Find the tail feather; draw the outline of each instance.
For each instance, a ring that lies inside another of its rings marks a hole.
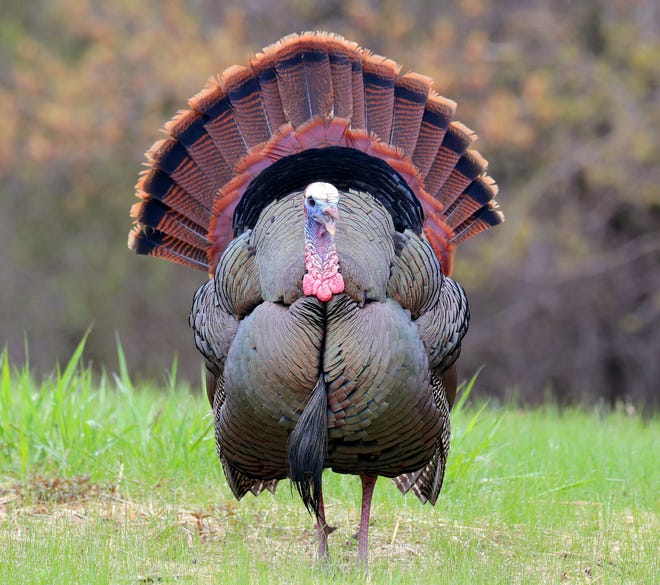
[[[345,41],[337,37],[328,37],[327,46],[332,81],[333,97],[333,104],[332,115],[339,118],[352,119],[354,104],[352,82],[352,70],[351,53],[355,51],[355,48]]]
[[[157,142],[148,152],[153,168],[142,177],[136,188],[138,197],[144,201],[132,207],[131,216],[144,227],[152,228],[166,236],[189,244],[204,251],[208,246],[206,235],[208,220],[213,204],[213,193],[225,182],[230,173],[222,174],[223,169],[228,169],[203,127],[203,118],[195,111],[182,111],[165,126],[172,138]],[[136,235],[131,241],[136,242],[136,251],[143,253],[153,253],[152,245],[137,245],[144,235]],[[184,248],[174,246],[178,250]]]
[[[425,178],[425,186],[427,191],[435,196],[442,187],[461,156],[476,139],[475,134],[462,124],[454,121],[450,123],[444,136],[437,155],[430,168],[428,173]]]
[[[275,65],[279,90],[286,118],[295,126],[301,125],[306,121],[316,116],[327,116],[332,112],[333,98],[332,77],[329,58],[325,44],[314,35],[309,33],[301,36],[297,42],[293,41],[283,45]]]
[[[180,214],[169,207],[158,201],[154,200],[147,203],[138,203],[134,204],[131,214],[141,225],[153,228],[167,235],[198,248],[203,252],[208,245],[208,242],[204,228],[187,219]]]
[[[287,122],[284,112],[282,101],[279,91],[277,79],[277,75],[274,64],[276,56],[275,52],[267,48],[263,52],[256,55],[250,59],[250,66],[254,72],[257,80],[259,84],[269,129],[271,135],[275,134],[278,129]]]
[[[358,48],[351,54],[351,83],[353,107],[350,119],[352,127],[358,129],[367,129],[366,101],[365,96],[364,73],[362,59],[362,51]]]
[[[468,164],[469,168],[464,168],[462,173],[457,170],[461,162],[460,160],[457,168],[450,178],[456,175],[453,180],[454,186],[454,192],[449,194],[445,201],[441,200],[446,208],[445,215],[447,223],[452,229],[461,224],[474,213],[492,200],[497,194],[496,187],[488,183],[481,161],[474,165]]]
[[[163,233],[148,227],[135,226],[129,234],[128,246],[139,254],[155,256],[180,264],[205,271],[209,271],[209,264],[206,252],[197,247],[173,238]]]
[[[431,92],[426,103],[420,127],[419,134],[412,158],[413,162],[419,170],[421,175],[426,177],[435,159],[457,106],[455,102]]]
[[[456,245],[490,228],[500,224],[504,221],[504,216],[495,202],[491,201],[481,208],[464,221],[464,222],[455,228],[454,232],[455,236],[451,239],[452,244]]]
[[[199,113],[193,110],[180,111],[176,117],[165,125],[166,131],[183,145],[189,155],[210,182],[216,191],[223,185],[231,178],[231,170],[224,160],[205,127],[206,118]]]
[[[394,94],[394,103],[392,115],[392,128],[389,142],[402,150],[406,156],[412,157],[419,135],[421,123],[424,113],[428,95],[432,84],[431,79],[414,73],[409,73],[398,78],[395,83]]]
[[[154,229],[203,251],[208,245],[205,233],[205,226],[212,201],[213,186],[190,157],[181,143],[173,139],[166,139],[157,142],[147,154],[153,168],[142,177],[137,186],[137,193],[142,201],[131,208],[131,216],[142,226]],[[136,243],[142,238],[137,235],[129,241],[135,242],[135,248],[138,253],[152,254],[152,246],[140,246]]]
[[[189,105],[198,112],[204,115],[206,120],[205,127],[224,159],[230,171],[247,150],[247,145],[232,113],[232,106],[226,91],[222,87],[219,80],[212,78],[207,85],[205,89],[189,100]]]
[[[247,147],[250,148],[268,140],[271,134],[266,112],[263,103],[259,83],[252,70],[246,67],[235,66],[230,68],[222,75],[221,82],[227,93],[232,110],[233,117]]]
[[[161,170],[169,176],[179,185],[194,199],[203,203],[206,208],[212,207],[214,190],[212,184],[190,157],[181,143],[171,138],[158,141],[146,154],[153,167]]]
[[[433,92],[430,79],[414,73],[399,75],[401,66],[328,32],[289,35],[251,58],[247,67],[233,66],[217,78],[211,78],[203,90],[189,100],[190,110],[181,112],[165,126],[170,137],[156,143],[147,154],[150,168],[137,184],[136,194],[142,201],[131,210],[137,225],[128,242],[136,251],[211,270],[227,242],[238,232],[234,212],[253,181],[270,165],[309,149],[336,147],[356,149],[388,163],[414,192],[423,210],[423,230],[441,261],[444,271],[449,275],[456,244],[504,220],[493,200],[497,191],[491,178],[486,175],[486,161],[470,148],[477,136],[461,123],[452,120],[457,104]],[[313,176],[314,169],[304,169],[303,176]],[[405,191],[394,187],[394,198]],[[369,189],[368,181],[359,187]]]
[[[392,125],[392,115],[395,97],[395,82],[401,66],[384,57],[376,55],[370,55],[362,62],[363,70],[364,94],[366,117],[366,127],[384,141],[390,137]]]
[[[144,173],[136,186],[136,195],[148,205],[152,200],[159,201],[171,208],[177,210],[185,217],[203,227],[208,223],[208,218],[212,211],[204,202],[193,199],[186,191],[164,172],[156,169]]]
[[[461,157],[443,185],[437,192],[436,197],[442,204],[448,214],[450,207],[455,204],[468,185],[485,173],[487,166],[487,162],[479,152],[475,150],[467,150]]]

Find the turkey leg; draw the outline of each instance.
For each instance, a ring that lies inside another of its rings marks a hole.
[[[362,486],[362,497],[360,525],[358,535],[358,559],[366,565],[368,558],[368,534],[371,502],[374,488],[377,480],[377,476],[365,475],[360,475]]]
[[[318,541],[318,555],[319,559],[325,561],[328,557],[328,550],[327,537],[337,528],[328,525],[325,518],[325,515],[322,491],[319,498],[319,507],[317,517],[317,523],[314,527],[317,529]]]

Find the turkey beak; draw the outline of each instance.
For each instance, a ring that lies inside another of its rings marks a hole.
[[[321,217],[322,219],[322,223],[329,234],[334,238],[335,232],[335,222],[338,218],[338,209],[336,205],[328,205],[324,210]]]

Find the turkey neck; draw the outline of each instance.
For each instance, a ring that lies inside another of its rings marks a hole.
[[[334,239],[322,225],[308,217],[305,226],[305,267],[306,273],[303,279],[303,290],[305,295],[315,295],[322,301],[329,301],[333,294],[343,292],[344,288],[343,278],[339,271],[339,262]]]
[[[305,248],[306,254],[313,254],[323,264],[333,262],[338,269],[338,261],[334,239],[322,225],[308,217],[305,227]]]

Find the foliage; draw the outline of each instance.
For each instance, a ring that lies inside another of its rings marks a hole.
[[[1,583],[147,583],[177,581],[189,583],[438,583],[657,583],[660,576],[657,561],[659,515],[657,449],[660,431],[657,417],[646,420],[631,412],[546,408],[523,410],[474,404],[469,383],[461,394],[453,418],[454,436],[443,490],[435,508],[421,505],[413,495],[403,497],[388,480],[379,479],[373,501],[370,574],[366,578],[355,564],[357,544],[352,537],[359,520],[359,479],[326,472],[324,498],[329,521],[339,529],[330,537],[331,562],[324,570],[314,562],[315,538],[311,519],[296,494],[283,481],[275,496],[268,493],[238,503],[231,497],[215,453],[206,398],[201,388],[195,393],[173,381],[167,393],[132,383],[125,371],[95,380],[92,370],[83,364],[81,343],[69,361],[40,383],[27,368],[11,367],[5,351],[0,360],[0,579]]]
[[[190,474],[192,469],[201,469],[214,464],[214,457],[205,444],[213,441],[212,422],[208,409],[201,399],[192,395],[190,389],[179,385],[173,373],[166,391],[143,387],[137,392],[124,367],[111,379],[104,373],[96,380],[92,368],[83,366],[82,355],[86,341],[85,337],[78,345],[68,363],[39,383],[28,367],[11,368],[6,350],[0,357],[0,473],[5,478],[33,477],[33,492],[40,493],[57,487],[60,493],[76,492],[99,481],[118,490],[124,477],[132,479],[126,481],[153,484],[180,480],[176,473]],[[173,476],[169,478],[161,465],[167,459]],[[52,485],[46,478],[51,476],[69,479]],[[119,363],[125,363],[122,348],[119,344]],[[121,490],[131,493],[131,488],[124,485]]]
[[[0,328],[13,360],[23,360],[23,334],[31,337],[33,368],[44,373],[55,359],[69,354],[91,323],[88,353],[97,364],[113,363],[115,330],[122,334],[131,371],[153,378],[159,376],[177,352],[183,377],[196,380],[199,365],[185,320],[192,293],[204,275],[129,254],[125,246],[133,188],[145,149],[158,137],[158,128],[214,75],[288,32],[316,28],[334,30],[435,79],[438,91],[459,101],[459,118],[480,133],[480,147],[501,187],[500,201],[508,223],[459,249],[456,275],[470,294],[473,319],[461,363],[467,372],[487,363],[479,382],[481,393],[515,392],[522,400],[540,401],[548,390],[565,402],[605,399],[657,403],[660,296],[660,208],[657,128],[660,122],[660,71],[657,10],[652,0],[590,0],[583,3],[475,0],[454,3],[351,0],[222,2],[172,0],[135,3],[77,0],[21,2],[8,0],[0,24],[0,271]]]

